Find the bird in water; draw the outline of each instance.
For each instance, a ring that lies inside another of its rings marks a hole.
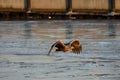
[[[52,45],[48,53],[49,56],[50,54],[55,47],[55,52],[60,51],[66,52],[72,50],[72,52],[76,54],[80,54],[81,51],[82,53],[82,45],[81,45],[79,40],[75,39],[76,40],[73,40],[68,43],[63,43],[63,41],[61,40],[59,40]]]

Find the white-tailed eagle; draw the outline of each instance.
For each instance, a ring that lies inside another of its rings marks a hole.
[[[49,56],[51,52],[55,47],[55,51],[58,52],[56,51],[61,51],[66,52],[71,50],[74,51],[72,52],[76,54],[80,54],[81,51],[82,53],[82,44],[81,46],[80,41],[75,39],[76,40],[73,40],[68,43],[63,43],[63,41],[61,40],[59,40],[52,45],[48,53]]]

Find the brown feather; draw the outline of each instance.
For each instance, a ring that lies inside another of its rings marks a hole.
[[[55,48],[56,47],[57,48],[56,51],[62,51],[63,50],[65,46],[61,40],[58,41],[52,45],[48,53],[49,56],[50,54],[54,47]]]
[[[80,53],[82,50],[82,46],[79,41],[80,40],[72,40],[69,45],[73,48],[72,49],[73,53],[77,54],[81,54]]]

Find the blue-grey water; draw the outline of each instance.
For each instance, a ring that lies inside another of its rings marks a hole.
[[[43,20],[39,21],[1,21],[0,24],[0,80],[120,80],[120,21],[114,20],[61,20]],[[49,57],[47,54],[52,44],[58,40],[63,40],[63,42],[68,42],[72,40],[73,39],[79,39],[83,47],[82,53],[77,55],[78,54],[74,54],[70,51],[65,53],[61,52],[52,52]]]

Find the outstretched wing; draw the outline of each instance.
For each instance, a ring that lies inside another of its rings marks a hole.
[[[54,47],[55,48],[56,47],[57,48],[56,51],[60,51],[61,49],[65,47],[64,43],[60,40],[58,41],[52,45],[48,53],[49,56],[50,54]]]
[[[73,53],[77,54],[81,54],[79,53],[82,52],[82,46],[79,41],[80,40],[72,40],[69,45],[71,46]]]

